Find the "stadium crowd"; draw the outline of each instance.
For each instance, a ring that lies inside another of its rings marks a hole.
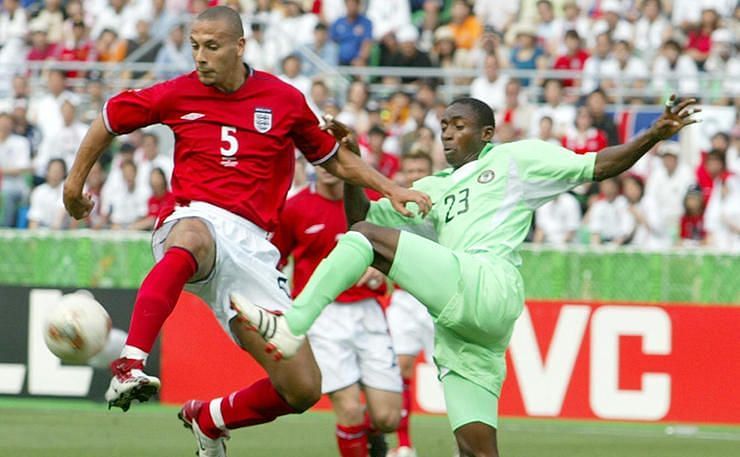
[[[222,0],[242,14],[246,32],[245,62],[254,67],[277,74],[302,92],[318,116],[330,113],[356,130],[366,160],[383,173],[401,181],[400,160],[407,155],[428,157],[435,170],[445,167],[438,118],[447,100],[440,79],[406,75],[359,78],[342,87],[326,76],[339,66],[459,69],[477,69],[477,78],[455,77],[455,84],[469,86],[469,94],[488,103],[496,112],[498,143],[534,137],[583,153],[621,142],[618,120],[609,109],[618,94],[629,105],[656,105],[671,91],[716,105],[735,106],[740,98],[740,59],[737,54],[740,8],[733,0],[476,0],[304,0]],[[191,15],[220,2],[203,0],[3,0],[0,12],[0,68],[17,68],[11,73],[0,71],[0,111],[1,227],[151,229],[160,206],[170,197],[167,190],[172,169],[171,140],[159,129],[137,131],[120,138],[91,173],[87,185],[99,203],[88,220],[78,224],[64,214],[60,186],[90,122],[98,115],[106,99],[114,93],[110,71],[54,68],[55,62],[148,63],[147,69],[114,74],[134,88],[190,71],[193,65],[185,22]],[[685,151],[683,143],[665,141],[624,175],[562,196],[537,211],[531,235],[532,241],[562,245],[573,243],[628,244],[650,249],[704,245],[740,252],[740,127],[735,110],[734,127],[714,133],[706,150]],[[316,177],[309,164],[299,160],[293,191],[309,184]],[[564,70],[557,78],[541,77],[547,70]]]

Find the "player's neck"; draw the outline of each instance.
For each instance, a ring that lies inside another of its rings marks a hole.
[[[245,82],[247,78],[248,73],[248,69],[244,64],[240,64],[239,70],[231,73],[233,76],[227,80],[220,84],[215,84],[214,87],[223,92],[228,93],[232,93],[238,90]]]

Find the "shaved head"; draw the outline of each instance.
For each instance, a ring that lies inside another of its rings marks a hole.
[[[205,10],[197,16],[196,21],[221,21],[226,25],[224,32],[239,38],[244,36],[244,31],[241,19],[238,13],[229,7],[223,6],[216,6]]]

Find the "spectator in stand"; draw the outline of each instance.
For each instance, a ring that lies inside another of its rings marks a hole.
[[[583,49],[581,38],[576,30],[568,30],[565,34],[564,40],[566,49],[566,53],[558,57],[552,67],[556,70],[582,71],[584,67],[585,63],[589,56],[588,52]],[[569,87],[574,86],[574,79],[564,79],[563,82],[564,87]],[[580,79],[575,82],[576,87],[580,85]]]
[[[192,69],[194,64],[189,43],[185,39],[185,28],[183,24],[178,24],[171,28],[167,37],[159,51],[155,59],[155,66],[153,72],[156,79],[161,80],[171,79]]]
[[[85,184],[85,193],[89,195],[94,203],[93,208],[88,216],[84,221],[84,225],[91,229],[101,229],[105,227],[108,219],[101,213],[101,196],[106,178],[106,174],[99,160],[93,164]]]
[[[512,68],[520,70],[528,70],[543,69],[548,67],[547,58],[542,48],[537,45],[537,41],[536,31],[533,26],[523,23],[518,25],[515,31],[516,42],[511,51],[511,56],[509,61]],[[528,87],[530,83],[530,78],[520,78],[523,87]]]
[[[69,220],[64,207],[62,197],[62,184],[66,176],[67,168],[63,159],[55,158],[48,162],[45,174],[45,182],[34,189],[31,194],[29,210],[27,215],[29,223],[27,228],[34,229],[40,228],[55,229],[60,229],[65,228],[68,224]]]
[[[600,88],[589,93],[586,99],[586,105],[591,115],[593,122],[593,126],[602,131],[606,134],[607,142],[607,146],[613,146],[620,143],[617,128],[612,116],[606,112],[607,100],[605,92]]]
[[[141,146],[134,154],[134,162],[137,166],[137,181],[136,185],[139,190],[148,197],[151,195],[150,178],[152,170],[159,169],[165,174],[166,184],[169,185],[174,166],[172,158],[161,154],[159,148],[159,138],[155,133],[147,132],[142,135]]]
[[[352,82],[348,89],[346,102],[337,118],[341,122],[352,128],[361,136],[367,133],[370,127],[370,123],[368,113],[366,109],[366,105],[369,97],[367,84],[358,80]]]
[[[740,177],[733,175],[728,175],[723,179],[717,182],[718,189],[714,191],[707,205],[705,216],[705,225],[708,244],[725,252],[740,252]]]
[[[244,61],[254,68],[260,70],[271,72],[275,70],[279,61],[279,50],[277,44],[272,40],[267,39],[265,34],[266,24],[263,22],[253,22],[250,27],[251,29],[251,35],[247,40],[244,53]]]
[[[292,53],[299,45],[309,45],[313,40],[313,34],[316,26],[319,22],[318,16],[312,13],[303,11],[300,0],[283,0],[283,15],[276,27],[276,31],[282,40],[281,50],[283,54]]]
[[[704,225],[704,199],[701,189],[697,186],[692,186],[686,193],[683,202],[684,211],[680,221],[680,231],[681,245],[686,246],[697,246],[705,243],[706,239],[706,231]]]
[[[32,30],[46,30],[48,41],[51,43],[61,43],[63,39],[63,33],[64,15],[61,7],[62,3],[61,0],[44,0],[44,6],[33,19],[29,21],[29,28]]]
[[[485,58],[489,55],[495,55],[498,60],[499,68],[508,68],[508,60],[509,52],[508,48],[504,49],[503,39],[503,35],[490,25],[485,25],[481,37],[461,62],[465,67],[474,68],[483,68],[485,64]]]
[[[735,40],[730,30],[726,29],[718,29],[712,33],[712,47],[704,68],[706,72],[713,76],[716,80],[709,82],[709,92],[713,98],[718,98],[718,104],[724,104],[731,105],[740,95],[740,57],[733,52],[735,45]]]
[[[604,67],[611,55],[613,45],[613,41],[611,37],[607,32],[596,35],[596,43],[593,52],[584,64],[583,73],[583,78],[581,82],[581,94],[588,94],[594,91],[600,87],[604,73]]]
[[[393,179],[400,168],[400,161],[397,157],[384,151],[384,143],[387,135],[384,129],[377,125],[373,125],[367,135],[368,142],[364,157],[367,162],[383,175],[391,179]],[[382,195],[371,189],[365,189],[365,193],[370,200],[376,200],[381,199]]]
[[[680,145],[676,142],[668,141],[658,145],[658,153],[662,161],[662,167],[658,167],[648,176],[645,193],[646,198],[655,202],[655,206],[662,209],[662,214],[668,224],[676,227],[683,212],[683,202],[682,198],[690,188],[694,186],[695,177],[691,169],[680,161]]]
[[[725,154],[719,150],[713,149],[705,156],[704,163],[697,168],[697,182],[703,192],[705,205],[707,205],[716,187],[726,179],[727,175]]]
[[[563,35],[563,24],[561,19],[556,18],[553,3],[549,0],[537,0],[536,7],[538,16],[537,23],[537,33],[538,41],[549,55],[557,55]]]
[[[581,8],[579,4],[576,0],[565,0],[562,5],[563,13],[564,17],[562,19],[562,33],[564,34],[571,30],[575,30],[582,41],[589,37],[592,24],[590,18],[586,15],[581,14]],[[561,54],[566,52],[564,43],[562,43],[558,51]],[[565,35],[561,35],[561,39],[565,40]]]
[[[314,112],[319,119],[321,119],[328,104],[333,103],[333,100],[330,100],[331,94],[329,89],[325,82],[321,80],[316,80],[311,83],[311,87],[309,95],[307,99],[309,106]]]
[[[553,79],[548,79],[543,84],[544,104],[535,109],[530,128],[530,135],[535,136],[538,130],[540,117],[548,116],[553,119],[553,132],[557,137],[562,137],[570,126],[574,124],[576,116],[576,110],[574,106],[570,104],[563,103],[563,84],[561,80]]]
[[[306,98],[309,94],[311,86],[311,80],[305,76],[301,74],[301,60],[296,54],[291,54],[282,59],[282,72],[279,76],[280,79],[298,89]]]
[[[498,33],[504,33],[516,22],[520,6],[518,1],[484,0],[476,0],[474,6],[474,11],[480,22],[485,26],[492,26]]]
[[[622,17],[624,9],[619,0],[601,0],[600,10],[602,14],[602,18],[594,23],[592,32],[594,37],[606,32],[613,41],[624,40],[631,42],[634,40],[634,27],[626,20]]]
[[[432,63],[427,53],[419,50],[416,43],[419,37],[418,31],[414,25],[407,24],[396,32],[396,37],[399,44],[399,51],[390,57],[389,66],[398,67],[408,67],[427,68],[432,67]],[[411,76],[400,78],[403,84],[418,82],[422,78]]]
[[[671,16],[673,25],[680,27],[685,33],[695,28],[701,23],[701,16],[703,9],[710,8],[715,10],[722,16],[728,17],[732,15],[733,9],[737,7],[737,2],[733,0],[672,0],[672,12]]]
[[[62,127],[64,123],[61,108],[62,104],[68,100],[76,104],[78,97],[74,94],[66,90],[66,77],[64,72],[60,70],[50,70],[47,75],[47,92],[39,94],[38,96],[31,100],[29,111],[29,118],[31,122],[38,126],[42,134],[42,144],[40,148],[44,147],[43,144],[49,142]]]
[[[76,106],[69,100],[65,100],[62,104],[61,109],[63,124],[47,141],[43,141],[39,150],[38,154],[33,161],[36,177],[44,177],[48,168],[48,163],[53,159],[58,158],[64,160],[67,170],[72,166],[78,148],[87,132],[89,126],[80,122],[77,118]]]
[[[601,198],[595,201],[587,213],[588,227],[591,234],[591,243],[595,245],[604,244],[621,245],[629,241],[628,237],[634,232],[634,219],[630,213],[626,198],[620,194],[620,185],[617,178],[610,178],[600,182]]]
[[[147,214],[143,217],[132,224],[129,229],[136,230],[151,230],[154,226],[161,209],[164,207],[170,207],[174,205],[174,198],[172,194],[169,190],[169,180],[164,171],[160,168],[154,168],[148,173],[149,181],[147,184],[150,188],[151,194],[147,202]]]
[[[176,14],[168,5],[166,0],[151,0],[151,11],[149,16],[151,24],[152,37],[156,39],[166,39],[174,27],[183,25],[178,22]]]
[[[78,105],[79,120],[82,122],[89,125],[98,115],[101,111],[107,99],[105,92],[105,88],[102,79],[102,74],[98,71],[88,72],[85,87],[85,91],[86,95]]]
[[[0,113],[0,195],[2,199],[3,218],[1,227],[16,227],[17,210],[24,204],[29,192],[27,178],[32,168],[31,163],[30,146],[27,139],[12,133],[12,119],[8,113]]]
[[[432,51],[432,58],[435,66],[442,68],[451,68],[451,69],[463,67],[467,57],[464,51],[458,52],[454,34],[452,30],[449,26],[441,26],[435,31],[434,38],[434,45]]]
[[[504,108],[506,104],[505,95],[505,88],[509,80],[508,76],[499,74],[498,58],[493,54],[486,56],[483,70],[484,74],[474,79],[470,87],[470,96],[485,102],[496,112]]]
[[[129,229],[134,223],[147,214],[148,193],[137,187],[137,168],[133,161],[127,160],[121,163],[121,170],[124,183],[124,187],[118,192],[106,196],[105,192],[102,198],[103,214],[108,217],[112,229]]]
[[[55,43],[50,43],[48,39],[48,34],[45,29],[31,28],[31,47],[26,56],[26,61],[31,62],[38,62],[48,60],[55,60],[58,56],[60,52],[59,46]]]
[[[514,134],[516,138],[520,138],[529,133],[533,109],[521,95],[521,82],[516,79],[512,79],[507,82],[504,91],[505,101],[504,106],[499,112],[495,113],[496,117],[496,125],[512,124],[514,130]]]
[[[346,65],[363,66],[367,65],[368,60],[372,44],[373,28],[371,21],[361,13],[360,6],[360,0],[345,0],[346,10],[346,16],[339,18],[331,25],[330,32],[331,39],[339,45],[339,61],[340,65]]]
[[[104,29],[96,39],[95,39],[92,56],[92,60],[99,62],[113,63],[122,61],[125,57],[126,53],[126,41],[118,39],[118,34],[112,29]]]
[[[63,42],[63,46],[59,54],[58,59],[63,62],[84,62],[88,61],[92,53],[93,43],[88,36],[88,29],[83,21],[76,21],[71,24],[71,29],[66,40]],[[67,71],[66,75],[69,79],[79,77],[81,73],[77,71]]]
[[[701,20],[699,26],[688,32],[688,40],[685,51],[694,61],[699,70],[703,72],[706,61],[709,56],[711,49],[713,32],[719,28],[720,19],[716,10],[710,7],[702,9]]]
[[[320,22],[314,27],[313,42],[309,45],[309,49],[315,53],[327,66],[332,68],[338,65],[339,53],[337,44],[329,40],[329,36],[327,27],[325,23]],[[313,77],[325,70],[315,65],[310,59],[304,59],[302,66],[304,75],[308,77]]]
[[[449,25],[455,37],[456,45],[458,49],[471,50],[483,32],[483,27],[476,17],[472,13],[471,3],[466,0],[454,0],[452,4],[451,13],[451,20]]]
[[[576,118],[574,124],[567,129],[565,134],[562,138],[562,146],[579,154],[583,154],[590,152],[599,151],[607,146],[607,139],[604,132],[594,127],[592,117],[587,107],[583,106],[578,109]]]
[[[542,243],[550,244],[558,246],[564,246],[576,241],[576,236],[581,223],[581,213],[580,206],[576,198],[571,193],[563,193],[537,209],[535,213],[535,230],[533,242],[537,244]]]
[[[549,116],[543,116],[539,122],[539,129],[537,134],[537,138],[543,141],[560,146],[562,144],[562,140],[557,137],[553,132],[553,119]]]
[[[653,67],[652,77],[654,90],[661,93],[671,93],[677,91],[685,96],[697,95],[699,90],[697,65],[689,55],[683,54],[681,46],[677,41],[670,39],[663,44],[661,50],[661,54],[655,60]]]
[[[14,62],[14,58],[22,51],[25,38],[28,32],[28,25],[26,12],[20,4],[18,0],[3,0],[2,5],[2,11],[0,11],[0,57],[0,61],[9,63]]]
[[[91,35],[93,39],[97,39],[104,29],[117,30],[123,40],[135,40],[137,35],[136,27],[137,21],[141,18],[140,13],[135,3],[130,3],[125,0],[108,0],[108,4],[103,8],[93,23],[91,21],[92,29]]]
[[[81,0],[68,0],[64,8],[65,10],[63,28],[63,35],[62,42],[63,44],[73,39],[72,33],[73,23],[80,22],[85,23],[85,16]]]
[[[602,68],[604,79],[602,84],[605,89],[610,90],[614,90],[618,93],[626,90],[631,91],[642,89],[647,86],[647,82],[650,76],[650,71],[648,67],[642,59],[634,54],[632,50],[632,45],[627,40],[618,40],[615,44],[613,50],[612,57],[605,62]],[[628,95],[628,98],[640,98],[638,97]]]
[[[137,63],[154,63],[162,46],[162,42],[151,41],[150,29],[151,23],[145,19],[139,19],[136,24],[136,38],[127,40],[126,45],[126,62]],[[152,70],[149,71],[125,71],[120,78],[125,79],[129,78],[139,80],[138,84],[142,84],[155,78]]]
[[[393,33],[397,34],[406,27],[412,25],[411,17],[410,4],[408,0],[390,2],[386,0],[368,0],[367,3],[366,15],[373,25],[373,37],[375,41],[380,41],[386,34]]]
[[[634,43],[635,47],[645,62],[651,62],[659,51],[663,42],[672,34],[672,27],[670,23],[663,13],[663,8],[661,0],[645,0],[642,4],[642,13],[635,26],[635,37],[637,37]]]
[[[633,233],[628,237],[630,243],[641,248],[656,250],[669,248],[673,243],[673,237],[676,231],[677,221],[669,221],[664,216],[664,208],[660,207],[655,200],[644,198],[644,185],[642,179],[636,176],[627,174],[624,178],[623,183],[624,195],[628,203],[628,210],[634,222]]]
[[[31,157],[35,156],[41,143],[42,137],[40,130],[33,124],[28,121],[27,110],[28,112],[28,100],[24,98],[16,98],[12,106],[11,117],[13,121],[13,133],[27,139],[30,145]]]

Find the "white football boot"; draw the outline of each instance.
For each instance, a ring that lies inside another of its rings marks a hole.
[[[226,451],[225,440],[229,438],[228,434],[224,432],[217,438],[211,438],[204,433],[199,426],[196,419],[202,407],[208,407],[208,403],[197,400],[189,400],[183,406],[178,414],[178,418],[182,421],[184,426],[191,430],[197,442],[198,448],[197,453],[198,457],[227,457]]]
[[[125,412],[129,409],[133,400],[137,400],[141,402],[147,401],[158,392],[161,386],[160,380],[156,377],[150,376],[143,372],[144,365],[142,360],[124,358],[120,358],[113,361],[110,366],[113,376],[109,386],[105,394],[105,398],[108,403],[108,407],[119,407]]]
[[[273,356],[274,360],[278,361],[284,358],[288,359],[294,356],[305,340],[305,336],[297,336],[293,334],[288,326],[285,316],[281,312],[267,310],[252,303],[243,296],[237,293],[230,293],[231,308],[237,313],[237,319],[259,334],[266,341],[265,351]]]

